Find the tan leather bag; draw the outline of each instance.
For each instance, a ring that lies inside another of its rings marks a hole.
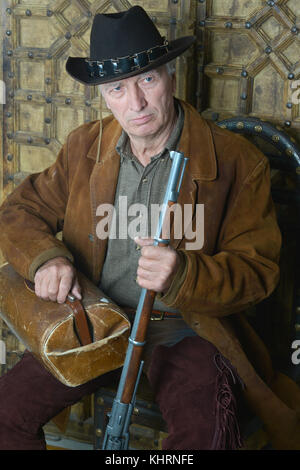
[[[105,373],[121,367],[124,361],[127,348],[130,329],[130,323],[125,313],[82,274],[78,273],[79,280],[82,290],[82,304],[93,330],[93,342],[82,346],[74,329],[74,313],[69,303],[59,304],[55,302],[41,300],[25,286],[24,279],[8,264],[0,268],[0,316],[17,337],[54,376],[67,386],[75,387],[84,383]]]

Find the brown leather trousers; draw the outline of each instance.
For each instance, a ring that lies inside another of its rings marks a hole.
[[[163,449],[185,450],[200,449],[235,449],[241,446],[240,435],[237,416],[235,394],[237,382],[237,377],[229,363],[223,358],[212,344],[197,336],[187,337],[171,347],[158,346],[154,349],[148,375],[149,380],[154,390],[157,401],[168,426],[169,435],[163,442]],[[22,358],[13,369],[0,378],[0,450],[44,450],[46,446],[42,427],[67,406],[74,404],[85,395],[93,393],[99,388],[118,381],[118,371],[111,372],[78,387],[68,387],[61,383],[42,367],[32,354],[26,351]]]

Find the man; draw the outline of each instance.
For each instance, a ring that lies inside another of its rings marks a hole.
[[[166,64],[190,47],[195,38],[182,38],[166,43],[142,8],[134,7],[126,12],[109,15],[96,15],[91,34],[91,59],[69,58],[66,68],[73,78],[89,85],[99,85],[107,106],[115,117],[82,125],[70,134],[54,165],[40,174],[31,176],[10,195],[1,210],[1,246],[8,260],[19,273],[35,282],[35,293],[45,300],[62,303],[70,291],[80,299],[81,291],[76,272],[80,269],[111,298],[130,312],[136,308],[141,286],[157,292],[154,308],[165,313],[164,320],[150,323],[145,357],[147,373],[170,433],[163,444],[163,449],[234,449],[242,446],[235,399],[239,378],[234,368],[211,342],[198,336],[185,320],[192,311],[200,319],[222,317],[240,311],[269,295],[277,284],[280,237],[270,196],[268,160],[245,140],[207,122],[188,104],[174,99],[175,77]],[[111,373],[78,387],[70,388],[60,383],[40,366],[29,352],[0,382],[0,449],[41,449],[45,447],[41,427],[61,410],[110,380]],[[161,204],[171,163],[169,152],[176,149],[184,153],[189,159],[178,202],[182,208],[191,206],[194,217],[184,235],[176,237],[171,232],[171,247],[152,246],[151,230],[146,238],[101,239],[97,230],[99,207],[112,202],[118,215],[122,215],[122,197],[126,197],[128,205],[139,203],[151,208],[155,204]],[[197,206],[204,204],[205,225],[203,245],[197,246],[190,242],[187,232],[197,235]],[[54,236],[63,227],[63,242]]]

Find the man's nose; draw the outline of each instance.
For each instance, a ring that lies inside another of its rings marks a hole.
[[[135,84],[130,88],[129,95],[129,106],[131,110],[137,112],[142,110],[146,105],[146,101],[145,96],[143,92],[140,87],[136,84]]]

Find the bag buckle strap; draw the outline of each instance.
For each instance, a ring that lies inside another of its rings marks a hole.
[[[81,302],[76,297],[69,293],[65,302],[71,309],[73,313],[73,324],[75,333],[79,341],[81,346],[89,344],[93,342],[93,330],[92,325]]]
[[[93,342],[93,327],[91,322],[81,302],[73,294],[68,294],[67,298],[65,302],[71,309],[73,313],[73,323],[74,331],[81,346],[89,344]],[[24,279],[25,286],[35,295],[35,284],[28,279]]]

